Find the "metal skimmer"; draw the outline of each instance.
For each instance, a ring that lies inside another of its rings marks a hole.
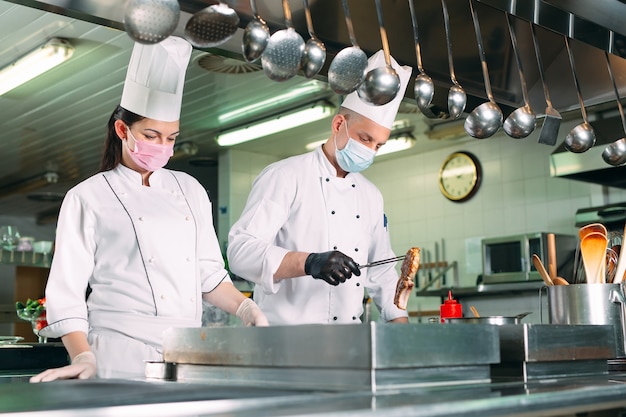
[[[125,10],[124,17],[124,24],[125,30],[130,37],[137,42],[144,44],[154,44],[160,42],[165,39],[173,33],[178,23],[180,15],[180,7],[177,0],[130,0]]]
[[[200,48],[206,48],[215,47],[227,41],[236,33],[239,23],[239,18],[236,12],[225,3],[221,2],[205,8],[195,13],[186,24],[184,33],[187,40],[194,46]]]

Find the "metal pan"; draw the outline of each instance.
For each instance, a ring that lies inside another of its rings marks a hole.
[[[494,325],[515,324],[520,324],[521,320],[532,312],[526,312],[513,316],[488,316],[474,317],[452,318],[446,318],[444,322],[457,324],[459,323],[464,324],[490,324]]]

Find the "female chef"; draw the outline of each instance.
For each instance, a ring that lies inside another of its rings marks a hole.
[[[356,92],[347,96],[331,123],[331,133],[325,144],[311,152],[282,160],[267,167],[256,179],[241,217],[231,228],[227,255],[231,270],[238,275],[256,283],[254,297],[272,325],[359,323],[363,310],[364,288],[376,303],[383,321],[408,323],[407,313],[394,305],[394,296],[398,275],[393,264],[359,270],[357,264],[393,257],[381,192],[360,173],[372,163],[378,149],[386,143],[411,74],[411,67],[398,65],[394,60],[393,65],[401,80],[401,88],[394,100],[382,106],[374,106],[361,101]],[[385,65],[384,55],[381,50],[368,59],[368,71]]]
[[[212,222],[211,204],[204,188],[192,176],[162,168],[173,153],[173,146],[179,131],[179,120],[185,71],[191,54],[191,46],[183,39],[172,37],[152,46],[136,44],[133,50],[120,105],[111,115],[100,172],[71,189],[64,199],[58,221],[55,253],[46,289],[48,326],[40,334],[50,337],[61,337],[71,359],[71,366],[44,371],[30,380],[36,382],[70,378],[131,378],[144,376],[144,361],[162,361],[162,332],[169,327],[197,327],[201,325],[202,299],[238,317],[247,325],[267,326],[267,320],[254,302],[243,295],[234,287],[225,268]]]

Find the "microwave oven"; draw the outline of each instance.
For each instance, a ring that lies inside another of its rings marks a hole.
[[[483,283],[487,284],[496,283],[504,283],[528,281],[541,281],[541,277],[532,262],[532,255],[537,254],[548,270],[548,258],[547,237],[549,233],[537,232],[538,233],[523,234],[505,237],[487,238],[482,240]],[[575,236],[555,234],[557,270],[558,275],[567,279],[571,277],[573,271],[575,254],[578,240]]]

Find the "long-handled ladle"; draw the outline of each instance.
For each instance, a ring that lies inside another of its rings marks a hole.
[[[586,151],[594,145],[596,140],[595,132],[592,127],[588,122],[587,114],[585,108],[575,67],[574,59],[572,54],[568,38],[566,35],[565,42],[578,98],[581,108],[581,113],[583,120],[583,122],[573,128],[566,137],[565,142],[565,148],[569,151],[575,153],[581,153]]]
[[[503,120],[503,116],[502,112],[496,103],[492,93],[483,43],[477,14],[473,2],[475,0],[469,0],[470,7],[480,56],[486,93],[488,101],[476,107],[465,120],[464,127],[465,131],[471,136],[478,139],[482,139],[490,137],[502,126]]]
[[[608,145],[603,152],[602,155],[603,160],[607,163],[614,166],[618,166],[626,163],[626,137],[623,137]],[[626,121],[618,90],[612,68],[609,56],[609,52],[605,50],[605,55],[609,74],[611,79],[615,94],[618,108],[624,132],[626,135]],[[613,35],[612,31],[610,35]]]

